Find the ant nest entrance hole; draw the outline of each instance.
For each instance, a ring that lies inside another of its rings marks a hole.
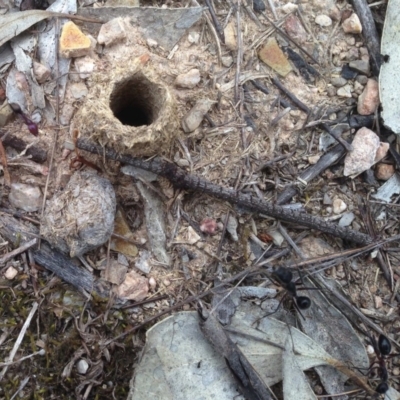
[[[166,91],[160,86],[155,83],[150,81],[146,76],[141,73],[137,73],[130,77],[115,83],[114,87],[110,96],[110,108],[117,119],[124,125],[136,127],[153,124],[159,116],[166,99]]]

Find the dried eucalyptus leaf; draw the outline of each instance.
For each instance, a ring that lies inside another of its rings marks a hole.
[[[151,247],[152,252],[158,261],[166,265],[170,265],[170,258],[166,250],[166,238],[163,203],[155,192],[149,189],[139,181],[136,184],[144,200],[144,206],[147,232]]]
[[[238,396],[238,384],[226,363],[224,358],[219,355],[204,337],[199,326],[199,315],[195,312],[179,312],[153,326],[146,333],[146,344],[143,350],[140,362],[130,383],[130,390],[127,400],[142,400],[147,398],[168,400],[207,399],[230,400],[234,398],[238,400],[244,400],[243,396]]]
[[[400,0],[389,0],[387,8],[381,46],[381,53],[387,57],[387,61],[382,64],[379,79],[380,97],[383,109],[382,115],[385,125],[391,129],[395,133],[400,134],[400,116],[398,111],[400,104],[400,72],[399,68],[400,60],[400,50],[398,44],[400,41],[400,32],[399,28],[400,22],[400,14],[398,11],[400,8]]]
[[[27,11],[18,12],[14,13],[10,13],[0,16],[0,24],[1,28],[0,33],[0,46],[18,35],[35,24],[45,19],[53,17],[54,15],[51,11],[35,10],[29,10]]]
[[[282,373],[284,378],[283,381],[283,395],[285,400],[297,400],[300,398],[303,400],[316,400],[317,398],[309,384],[304,373],[297,363],[296,357],[293,351],[293,343],[290,337],[287,337],[285,345],[285,350],[283,354],[283,368]]]
[[[310,309],[302,311],[305,318],[300,318],[299,321],[303,332],[313,339],[318,343],[337,360],[354,365],[360,368],[368,369],[369,365],[369,360],[364,345],[354,330],[349,322],[339,310],[330,303],[324,295],[322,291],[316,290],[308,290],[307,295],[311,298],[312,302]],[[326,391],[330,394],[345,392],[344,384],[349,378],[335,369],[328,366],[315,368]],[[311,280],[305,280],[306,287],[313,287]],[[323,279],[319,276],[315,276],[315,279]]]

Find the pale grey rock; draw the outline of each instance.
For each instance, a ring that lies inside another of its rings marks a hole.
[[[39,210],[42,204],[43,199],[41,191],[38,187],[33,186],[21,183],[11,183],[11,190],[9,196],[9,200],[11,205],[16,208],[21,209],[28,212],[35,212]]]

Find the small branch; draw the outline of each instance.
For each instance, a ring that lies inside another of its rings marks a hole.
[[[211,0],[205,0],[205,2],[207,6],[214,24],[216,31],[222,43],[225,43],[224,30],[223,30],[221,25],[219,22],[212,5],[210,1]]]
[[[308,114],[310,113],[310,109],[293,94],[276,78],[272,78],[271,80],[273,84],[291,100],[295,105],[306,113]]]
[[[10,174],[8,169],[7,158],[4,146],[3,147],[3,143],[0,138],[0,161],[3,167],[4,175],[4,184],[6,187],[10,187],[11,185],[11,179]]]
[[[8,358],[9,363],[13,361],[16,354],[21,344],[27,330],[36,311],[38,307],[38,303],[34,302],[31,310],[23,326],[11,352]],[[0,381],[2,380],[8,369],[8,365],[6,365],[0,373]]]
[[[330,234],[348,241],[364,245],[372,242],[374,238],[360,232],[332,224],[318,217],[313,216],[307,213],[278,206],[260,199],[255,196],[240,193],[232,189],[225,188],[193,175],[187,173],[173,164],[159,158],[155,158],[149,161],[147,161],[129,156],[119,154],[113,150],[96,144],[85,138],[81,138],[76,142],[79,148],[123,163],[147,170],[167,178],[175,187],[185,189],[198,191],[200,193],[204,193],[254,211],[262,213],[286,222],[298,224]]]
[[[360,20],[362,27],[362,33],[365,39],[366,45],[369,51],[371,67],[373,73],[377,78],[379,75],[379,73],[382,62],[382,56],[380,52],[380,41],[372,14],[372,13],[366,0],[351,0],[355,11]]]
[[[353,146],[351,145],[345,140],[341,138],[340,134],[333,130],[325,123],[321,123],[321,127],[331,136],[347,150],[348,152],[353,151]]]
[[[26,243],[14,250],[4,255],[0,258],[0,265],[4,264],[11,259],[15,257],[15,256],[24,252],[33,246],[37,243],[37,239],[35,238],[30,241]]]

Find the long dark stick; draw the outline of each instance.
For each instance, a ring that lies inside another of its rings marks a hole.
[[[173,164],[164,160],[157,158],[147,161],[129,156],[120,154],[113,150],[96,144],[85,138],[81,138],[77,140],[77,148],[84,150],[130,165],[147,170],[164,177],[170,180],[175,187],[185,189],[199,191],[248,209],[262,213],[286,222],[298,224],[327,233],[345,240],[364,245],[371,243],[374,238],[360,232],[338,226],[328,222],[318,217],[315,217],[305,212],[289,209],[269,203],[254,196],[240,193],[232,189],[225,188],[193,175],[187,173]]]

